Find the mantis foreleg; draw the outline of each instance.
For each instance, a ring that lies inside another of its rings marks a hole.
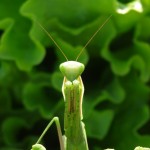
[[[63,137],[62,134],[60,125],[59,118],[58,117],[54,117],[49,123],[46,127],[44,131],[43,131],[41,135],[37,141],[35,145],[33,145],[31,150],[46,150],[43,146],[39,144],[46,133],[53,123],[54,121],[55,123],[57,128],[59,140],[60,142],[60,146],[61,150],[65,150],[64,145]]]

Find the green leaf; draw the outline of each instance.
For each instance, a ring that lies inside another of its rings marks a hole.
[[[87,133],[88,136],[93,138],[102,139],[106,136],[108,132],[111,125],[111,123],[113,119],[113,111],[109,110],[101,111],[100,112],[96,111],[93,110],[91,114],[90,115],[88,120],[85,120]]]

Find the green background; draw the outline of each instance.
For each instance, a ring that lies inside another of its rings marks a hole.
[[[82,54],[78,61],[84,63],[86,67],[82,76],[85,88],[85,93],[83,105],[84,118],[90,150],[100,150],[109,147],[119,150],[131,150],[138,146],[150,147],[150,0],[79,0],[0,0],[0,150],[26,150],[31,148],[49,121],[55,116],[59,116],[61,121],[62,128],[63,130],[63,121],[64,103],[61,92],[61,88],[63,77],[59,70],[59,64],[66,60],[54,44],[39,26],[37,22],[40,22],[48,32],[52,35],[66,55],[69,60],[75,60],[82,48],[98,27],[102,25],[108,17],[112,14],[111,19],[105,24],[103,28],[88,46]],[[52,126],[43,140],[43,143],[48,150],[51,149],[55,150],[59,149],[59,144],[57,134],[56,127]]]

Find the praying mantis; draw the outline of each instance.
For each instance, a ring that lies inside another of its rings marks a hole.
[[[77,61],[80,56],[84,50],[91,41],[107,22],[108,22],[112,15],[111,14],[105,21],[97,30],[88,41],[82,49],[78,55],[75,61],[69,61],[68,59],[62,50],[53,38],[40,23],[38,23],[39,25],[42,29],[49,37],[54,43],[60,51],[67,61],[61,64],[60,64],[59,68],[62,73],[64,77],[62,88],[62,92],[64,99],[65,104],[64,119],[64,130],[65,134],[63,137],[62,134],[61,129],[58,117],[54,117],[47,126],[39,138],[37,142],[33,145],[31,150],[46,150],[46,149],[43,145],[39,144],[45,134],[50,127],[55,121],[56,125],[60,144],[60,149],[63,150],[89,150],[88,145],[85,128],[85,126],[82,120],[83,119],[82,108],[83,97],[84,91],[84,87],[81,76],[85,68],[85,67],[82,63],[78,62]]]

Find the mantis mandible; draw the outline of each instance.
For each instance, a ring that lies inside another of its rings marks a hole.
[[[63,150],[89,150],[88,146],[86,134],[85,127],[84,123],[82,121],[83,117],[82,112],[82,106],[84,90],[84,86],[81,77],[81,75],[85,68],[83,64],[77,61],[80,56],[84,50],[91,41],[95,36],[108,21],[109,20],[111,16],[110,15],[107,19],[98,29],[87,42],[78,55],[75,61],[69,61],[64,53],[59,46],[52,37],[40,23],[38,23],[39,25],[42,29],[49,37],[54,43],[61,52],[67,61],[59,65],[60,70],[64,76],[64,79],[62,87],[62,91],[64,99],[65,104],[64,121],[64,128],[65,134],[63,137],[62,134],[61,129],[58,117],[54,117],[47,126],[41,135],[36,143],[32,146],[32,150],[46,150],[46,149],[43,145],[39,144],[41,140],[45,134],[52,124],[54,121],[56,124],[60,145],[60,149]]]

